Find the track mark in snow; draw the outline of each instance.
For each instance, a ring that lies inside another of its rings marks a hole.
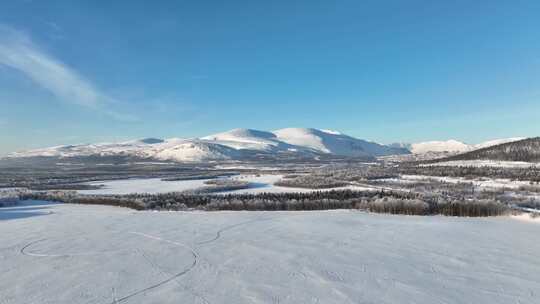
[[[160,273],[165,276],[168,276],[175,275],[165,270],[160,266],[153,261],[145,252],[139,249],[135,249],[148,263],[151,267]],[[196,297],[201,299],[205,304],[210,304],[210,302],[203,296],[199,294],[190,288],[190,287],[182,285],[176,278],[172,281],[174,282],[181,288],[188,291],[190,293]]]
[[[299,271],[292,271],[288,272],[288,276],[293,279],[297,279],[301,278],[305,280],[306,278],[307,280],[307,276],[304,272],[297,270]]]
[[[64,257],[85,256],[89,256],[105,254],[114,253],[121,251],[123,251],[121,249],[115,250],[104,251],[92,252],[72,253],[68,254],[52,254],[38,253],[30,251],[29,248],[30,247],[38,243],[46,241],[48,239],[38,239],[40,240],[33,241],[27,244],[21,248],[20,253],[27,256],[38,257]]]
[[[196,242],[197,245],[203,245],[211,243],[221,238],[221,234],[226,231],[237,227],[243,225],[258,222],[270,220],[273,218],[258,218],[256,219],[242,222],[227,226],[224,227],[218,230],[213,238],[207,240]]]
[[[198,253],[193,249],[185,244],[169,240],[143,233],[137,232],[129,232],[132,234],[140,236],[158,241],[167,243],[182,247],[190,251],[193,257],[193,261],[191,265],[187,268],[180,272],[175,274],[168,278],[162,281],[132,293],[116,300],[115,302],[111,302],[111,304],[121,303],[133,297],[154,289],[159,287],[172,281],[179,277],[183,276],[189,272],[197,265],[198,259]]]
[[[346,281],[343,274],[336,271],[326,270],[324,270],[323,273],[324,277],[328,280],[334,282],[338,282],[342,283]]]
[[[117,303],[116,292],[115,293],[115,288],[113,287],[111,291],[111,293],[113,301],[112,303],[115,304]]]

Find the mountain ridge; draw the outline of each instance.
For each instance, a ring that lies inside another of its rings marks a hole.
[[[235,129],[198,138],[186,139],[173,138],[169,139],[148,138],[117,143],[107,143],[68,145],[11,153],[6,158],[45,157],[67,158],[74,157],[105,156],[130,156],[139,158],[185,162],[192,162],[222,160],[239,160],[259,155],[272,156],[286,155],[304,158],[312,158],[322,155],[332,156],[370,158],[387,155],[400,154],[409,154],[408,150],[400,148],[395,148],[356,138],[335,131],[310,128],[287,128],[274,131],[264,131],[252,129]]]
[[[317,158],[321,156],[329,157],[372,158],[396,155],[404,155],[428,153],[438,153],[444,156],[449,156],[471,151],[493,145],[515,141],[522,138],[500,139],[489,141],[476,145],[469,145],[456,140],[434,141],[410,144],[405,143],[386,145],[353,137],[334,130],[307,128],[286,128],[272,131],[239,128],[198,138],[171,138],[167,139],[153,138],[146,138],[114,143],[105,143],[66,145],[12,153],[3,159],[42,157],[48,158],[105,157],[130,157],[141,159],[182,162],[196,162],[230,160],[240,160],[264,158],[278,158],[284,156],[295,158]]]

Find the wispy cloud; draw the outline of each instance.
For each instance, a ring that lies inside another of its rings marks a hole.
[[[135,120],[136,118],[131,115],[122,113],[118,113],[110,109],[111,105],[119,102],[103,92],[76,71],[42,50],[33,42],[29,36],[24,33],[5,26],[0,25],[0,64],[18,70],[26,75],[38,85],[54,94],[57,98],[65,102],[75,104],[98,111],[115,119],[120,120]]]

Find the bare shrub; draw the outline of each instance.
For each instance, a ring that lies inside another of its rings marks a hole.
[[[283,179],[275,183],[276,186],[288,187],[297,188],[320,189],[335,188],[347,186],[348,184],[347,182],[339,181],[332,178],[319,175],[306,175],[304,176],[299,176],[295,178],[289,179]]]
[[[421,200],[417,199],[402,199],[387,197],[371,200],[363,200],[356,204],[357,208],[379,213],[401,214],[410,215],[424,215],[428,214],[430,209],[429,204]]]

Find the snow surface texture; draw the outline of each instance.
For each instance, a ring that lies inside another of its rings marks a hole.
[[[313,129],[290,128],[271,132],[247,129],[236,129],[226,132],[195,139],[180,139],[176,138],[164,140],[154,139],[147,139],[118,143],[87,144],[60,146],[10,154],[10,158],[27,157],[57,157],[106,156],[130,156],[168,161],[191,162],[214,160],[225,160],[238,159],[258,153],[291,153],[306,157],[311,157],[315,154],[321,153],[355,157],[378,156],[409,153],[406,149],[395,148],[351,137],[334,131]]]
[[[158,178],[151,179],[133,179],[106,181],[91,182],[90,185],[103,185],[104,187],[99,189],[85,190],[77,191],[82,194],[119,194],[142,193],[147,193],[154,194],[159,193],[178,192],[197,189],[208,185],[203,184],[209,179],[195,180],[171,181],[164,181]],[[319,190],[275,186],[274,183],[281,179],[283,175],[239,175],[231,178],[250,182],[251,188],[224,192],[224,194],[237,193],[250,193],[252,194],[265,192],[270,193],[326,191],[343,189],[362,190],[369,190],[374,188],[354,186],[326,189],[317,189]]]
[[[267,212],[138,212],[127,209],[104,206],[58,205],[36,202],[29,202],[22,206],[0,209],[0,229],[2,236],[0,247],[0,304],[57,303],[111,304],[118,303],[283,303],[427,303],[538,303],[540,287],[540,239],[538,223],[516,220],[507,217],[474,219],[465,218],[374,215],[355,211]]]

